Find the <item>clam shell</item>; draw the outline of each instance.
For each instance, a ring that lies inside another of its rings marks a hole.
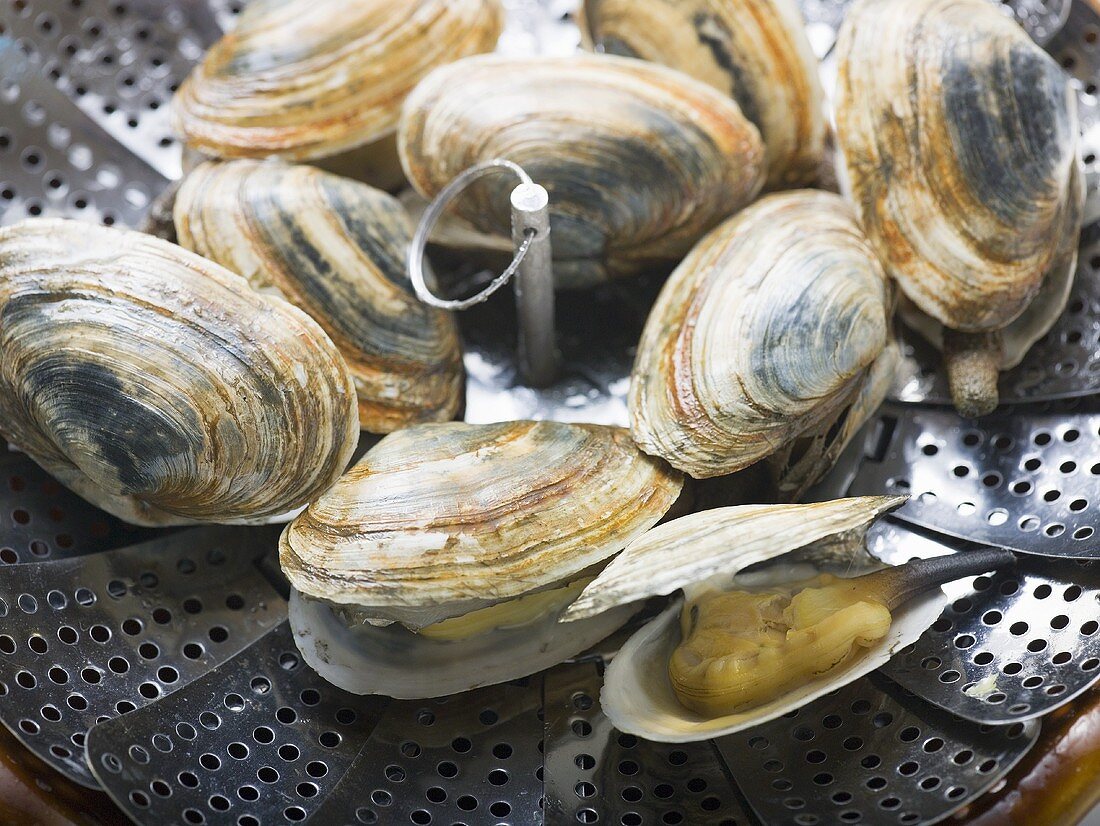
[[[881,667],[897,652],[916,641],[939,617],[949,600],[942,590],[937,588],[911,600],[892,612],[892,623],[887,635],[853,659],[828,673],[828,679],[818,679],[765,704],[749,710],[708,719],[683,707],[674,693],[668,675],[668,661],[680,639],[680,615],[683,600],[678,600],[664,612],[633,635],[619,651],[606,671],[600,699],[602,709],[617,730],[655,741],[677,743],[700,741],[728,735],[780,717]]]
[[[432,609],[431,622],[558,583],[616,553],[658,521],[676,500],[682,485],[681,475],[637,450],[624,428],[547,422],[508,422],[488,425],[456,423],[419,425],[387,436],[329,490],[286,528],[280,542],[282,568],[294,586],[306,596],[364,608],[369,616],[404,620],[408,613]]]
[[[329,156],[379,139],[394,129],[404,97],[432,68],[460,57],[493,49],[503,27],[503,12],[498,0],[339,0],[252,0],[241,14],[235,29],[216,42],[181,86],[173,102],[174,127],[190,147],[214,157],[278,157],[301,160]]]
[[[355,380],[361,428],[383,434],[414,423],[453,419],[461,404],[464,382],[461,346],[452,315],[421,303],[413,294],[405,269],[405,254],[412,235],[409,218],[396,198],[368,186],[307,167],[280,163],[243,160],[201,165],[187,176],[175,201],[175,222],[180,244],[245,276],[255,288],[280,294],[313,317],[339,348]]]
[[[1075,97],[1061,68],[1012,21],[984,0],[858,0],[850,9],[840,36],[836,115],[839,144],[850,190],[863,226],[888,271],[920,310],[950,328],[970,332],[999,330],[1018,318],[1035,296],[1067,235],[1076,238],[1081,214],[1072,183],[1078,156],[1078,128]]]
[[[759,128],[766,146],[769,188],[780,188],[809,184],[817,180],[823,160],[827,130],[823,92],[818,74],[818,63],[805,32],[802,16],[794,0],[586,0],[582,22],[589,42],[607,52],[655,61],[691,75],[735,98],[745,116]]]
[[[905,502],[906,497],[883,496],[854,498],[802,505],[745,505],[700,512],[664,523],[632,543],[605,568],[565,613],[564,621],[597,616],[603,612],[682,589],[690,594],[698,587],[730,587],[740,571],[814,545],[851,549],[875,518]],[[618,730],[665,742],[690,742],[724,735],[773,719],[879,667],[896,651],[916,640],[938,617],[947,599],[938,588],[895,609],[889,634],[857,659],[765,705],[735,714],[708,719],[681,706],[668,679],[668,658],[680,639],[681,599],[634,634],[619,651],[606,673],[600,705]],[[783,561],[744,576],[755,588],[777,578],[789,580],[795,574],[788,556]],[[853,549],[849,561],[857,559]]]
[[[718,576],[730,578],[745,568],[818,542],[865,529],[876,517],[905,503],[907,496],[868,496],[805,504],[771,505],[745,505],[713,509],[670,520],[633,541],[590,583],[562,617],[566,622],[593,616],[619,605],[634,603],[655,596],[664,596]]]
[[[62,482],[94,504],[130,522],[149,525],[270,521],[301,508],[337,480],[357,446],[358,422],[352,378],[336,347],[312,319],[285,301],[253,291],[242,277],[172,244],[140,233],[63,220],[34,219],[0,230],[0,433]]]
[[[869,375],[892,338],[893,291],[846,203],[838,196],[824,192],[800,191],[765,197],[706,236],[669,278],[652,310],[642,334],[632,376],[629,399],[632,436],[644,451],[663,458],[698,479],[738,471],[839,420],[866,389]],[[886,382],[872,383],[877,399],[863,399],[855,412],[866,417],[886,393]],[[852,420],[846,426],[849,436],[861,422]],[[799,487],[814,481],[802,478]]]
[[[1049,331],[1065,309],[1071,293],[1077,268],[1079,234],[1076,230],[1064,233],[1058,252],[1036,295],[1021,314],[1002,330],[1001,370],[1009,370],[1019,365],[1031,347]],[[903,295],[898,308],[899,317],[910,327],[918,332],[937,349],[943,350],[944,326],[937,320],[925,314]],[[1075,227],[1079,221],[1084,202],[1083,172],[1078,166],[1074,172],[1071,188],[1071,203],[1078,206],[1077,218],[1071,220]]]
[[[380,694],[397,698],[412,699],[442,696],[521,678],[550,667],[593,646],[627,622],[636,607],[624,606],[566,627],[557,622],[561,612],[551,612],[528,624],[454,641],[442,641],[424,637],[397,623],[385,626],[361,625],[351,629],[336,616],[328,605],[291,591],[289,615],[296,643],[307,663],[327,681],[355,694]]]
[[[891,339],[870,367],[860,390],[850,405],[838,411],[836,416],[823,422],[810,432],[804,433],[775,452],[767,459],[775,484],[778,500],[786,502],[799,500],[805,492],[828,473],[851,440],[876,411],[890,393],[902,358],[901,349],[895,340]]]
[[[567,58],[471,57],[436,70],[406,100],[397,137],[402,164],[411,183],[425,197],[434,197],[451,179],[470,166],[496,157],[514,161],[549,190],[555,273],[558,286],[584,286],[614,276],[628,274],[647,264],[679,259],[701,235],[755,197],[763,182],[763,147],[758,132],[731,99],[694,79],[653,63],[614,56],[580,55]],[[459,213],[483,230],[506,234],[510,225],[509,194],[518,181],[501,174],[477,184],[458,204]]]

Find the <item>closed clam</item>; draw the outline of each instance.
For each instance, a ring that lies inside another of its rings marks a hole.
[[[180,247],[139,233],[64,220],[32,219],[0,231],[0,433],[55,477],[94,504],[130,522],[146,525],[264,522],[290,516],[336,481],[349,460],[359,435],[353,380],[339,352],[313,320],[284,300],[254,292],[243,278]]]
[[[746,117],[760,129],[766,148],[769,187],[776,188],[810,184],[817,179],[823,160],[827,130],[823,92],[818,75],[818,63],[807,38],[802,17],[794,0],[586,0],[582,19],[589,41],[606,52],[652,60],[686,73],[734,97]]]
[[[938,584],[1013,564],[1012,553],[1002,550],[970,551],[885,569],[861,549],[866,528],[876,517],[904,502],[904,497],[865,497],[802,505],[747,505],[704,511],[664,523],[632,543],[601,572],[563,616],[566,622],[593,616],[655,596],[682,591],[684,595],[625,642],[605,674],[600,706],[617,729],[657,741],[686,742],[726,735],[781,716],[876,669],[899,650],[915,641],[938,617],[947,600]]]
[[[399,202],[382,191],[305,166],[243,160],[200,165],[187,176],[176,198],[174,216],[180,244],[245,276],[255,288],[281,295],[314,317],[341,351],[355,381],[362,429],[386,433],[415,422],[453,419],[461,403],[464,379],[459,338],[453,316],[417,301],[408,282],[404,261],[411,234],[410,220]]]
[[[422,77],[436,66],[464,56],[493,49],[504,23],[499,0],[355,0],[252,0],[243,11],[234,30],[215,43],[180,88],[173,102],[174,125],[189,147],[211,157],[278,157],[298,160],[326,157],[379,140],[394,131],[403,99]]]
[[[647,265],[678,260],[702,234],[750,201],[763,185],[764,157],[759,133],[729,97],[685,75],[646,61],[602,55],[582,55],[566,58],[471,57],[435,70],[406,100],[398,134],[398,148],[407,177],[420,194],[432,198],[456,175],[477,163],[500,157],[517,163],[549,191],[555,277],[559,286],[586,286],[611,277],[628,275]],[[498,176],[477,184],[457,205],[460,214],[484,231],[508,234],[510,177]]]
[[[941,343],[956,407],[966,415],[982,415],[997,405],[997,370],[1012,366],[1050,326],[1063,307],[1072,275],[1083,206],[1075,97],[1061,68],[1012,21],[983,0],[859,0],[850,10],[838,44],[837,130],[846,182],[864,229],[887,269],[907,297],[907,317],[935,343]]]
[[[893,290],[847,205],[839,196],[823,192],[801,191],[767,196],[711,232],[687,256],[666,283],[645,325],[633,370],[629,398],[632,435],[641,448],[699,479],[732,473],[770,456],[783,495],[791,499],[825,472],[845,442],[880,403],[888,389],[898,352],[892,338]]]
[[[510,422],[492,425],[422,424],[387,436],[326,493],[285,529],[280,544],[281,566],[296,590],[290,619],[304,657],[322,676],[350,691],[402,697],[436,696],[528,675],[590,646],[626,621],[633,608],[608,612],[572,630],[556,626],[557,618],[606,560],[658,521],[678,498],[683,478],[664,464],[639,452],[623,428],[546,422]]]

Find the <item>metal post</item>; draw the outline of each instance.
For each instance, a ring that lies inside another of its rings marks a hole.
[[[535,183],[522,183],[511,192],[512,222],[512,238],[517,250],[527,238],[531,238],[527,252],[519,266],[514,284],[519,330],[518,354],[523,383],[533,387],[543,387],[553,383],[559,372],[559,356],[556,348],[555,327],[555,306],[548,204],[550,199],[545,188]]]

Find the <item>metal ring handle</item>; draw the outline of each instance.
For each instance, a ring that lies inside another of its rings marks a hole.
[[[450,310],[464,310],[486,300],[509,281],[520,266],[536,234],[536,230],[528,229],[509,266],[482,290],[470,298],[449,300],[437,297],[427,286],[424,268],[424,255],[429,236],[445,210],[463,191],[476,181],[500,170],[510,171],[517,176],[522,184],[530,185],[534,182],[519,165],[505,159],[493,159],[468,168],[453,179],[442,189],[424,212],[413,236],[408,252],[407,265],[414,291],[421,301],[435,307]]]

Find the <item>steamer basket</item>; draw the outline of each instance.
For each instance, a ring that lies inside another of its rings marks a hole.
[[[1016,571],[953,584],[953,604],[924,636],[878,672],[783,718],[722,740],[678,746],[649,743],[615,731],[598,708],[602,669],[622,633],[587,655],[520,682],[422,703],[355,697],[326,684],[301,662],[286,627],[286,585],[274,564],[272,530],[243,528],[137,531],[85,504],[16,452],[0,457],[0,618],[0,719],[27,748],[79,785],[104,789],[134,822],[162,824],[531,824],[914,824],[939,822],[995,785],[1034,744],[1046,713],[1080,695],[1100,678],[1100,642],[1094,610],[1100,594],[1100,541],[1093,532],[1100,495],[1100,418],[1093,395],[1100,386],[1100,242],[1096,160],[1100,150],[1100,11],[1087,0],[1019,0],[1001,3],[1073,76],[1080,102],[1090,194],[1077,285],[1060,323],[1001,384],[1006,407],[976,424],[949,410],[936,358],[913,339],[895,394],[815,495],[906,491],[914,501],[871,531],[868,546],[887,562],[948,553],[980,543],[1010,546],[1027,554]],[[168,128],[166,105],[180,80],[241,10],[234,0],[0,0],[0,223],[46,214],[135,226],[180,169],[180,148]],[[513,303],[505,298],[465,315],[470,420],[541,417],[621,423],[634,342],[660,282],[656,279],[558,299],[566,367],[561,382],[543,393],[515,387]],[[506,0],[511,12],[502,50],[569,52],[579,43],[568,0]],[[845,0],[803,0],[802,5],[826,74]]]

